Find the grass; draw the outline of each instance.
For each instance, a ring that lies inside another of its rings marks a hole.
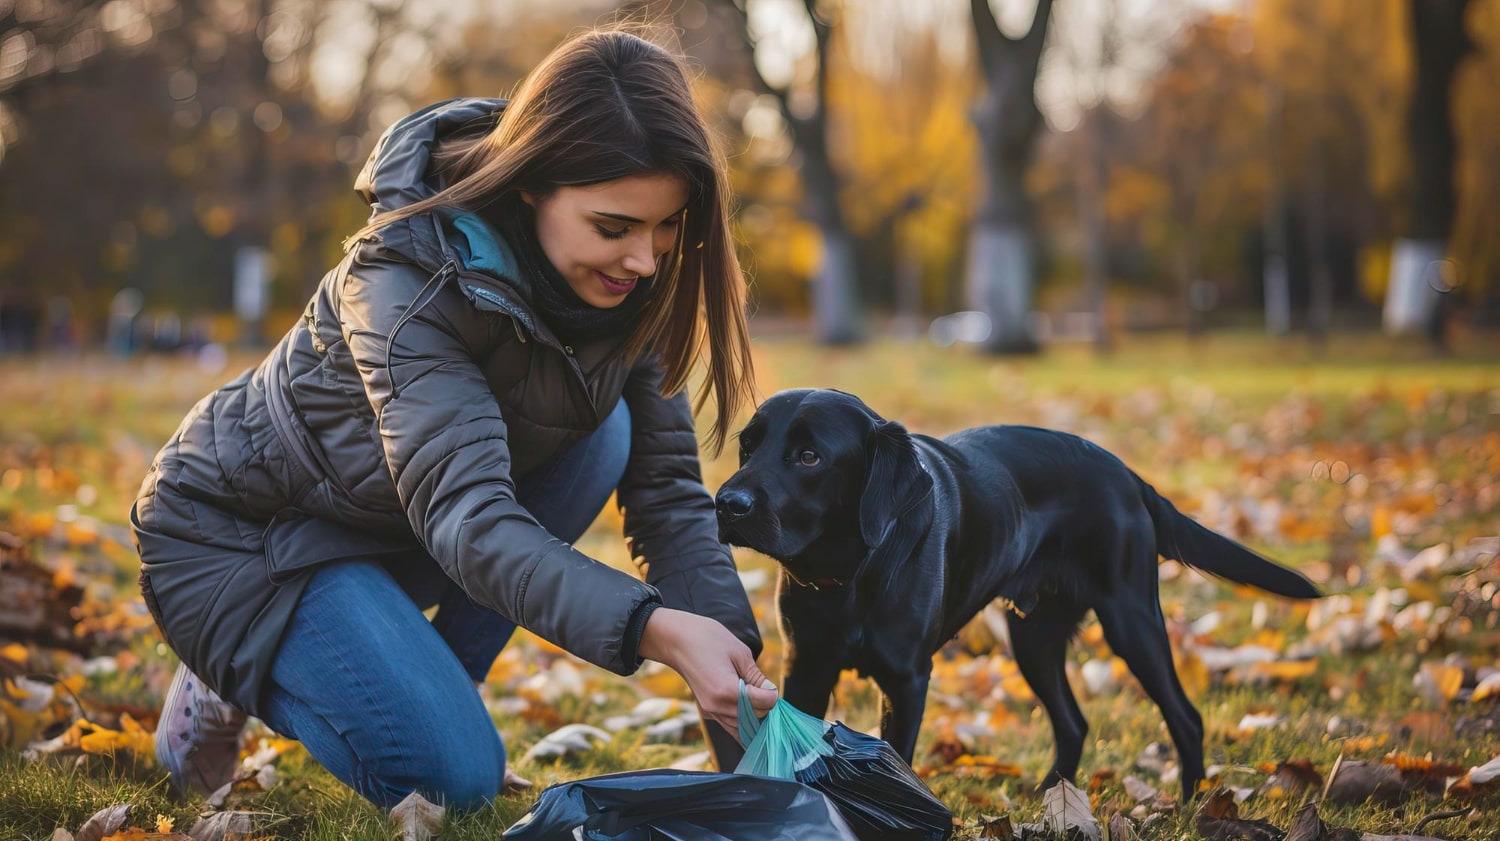
[[[1213,334],[1193,344],[1178,336],[1131,337],[1112,358],[1097,359],[1084,347],[1058,347],[1035,359],[992,359],[958,349],[882,341],[858,349],[822,350],[795,339],[758,339],[757,370],[762,396],[790,387],[833,386],[859,394],[885,415],[931,435],[997,421],[1052,426],[1083,434],[1115,452],[1192,515],[1224,529],[1238,524],[1251,546],[1307,571],[1362,611],[1378,588],[1405,587],[1407,599],[1451,607],[1465,593],[1465,633],[1396,630],[1372,652],[1319,654],[1313,675],[1254,687],[1221,680],[1189,690],[1206,722],[1208,763],[1223,766],[1225,784],[1253,787],[1266,778],[1257,765],[1304,757],[1326,774],[1337,756],[1377,761],[1393,751],[1469,767],[1500,756],[1500,732],[1455,732],[1455,725],[1486,707],[1425,697],[1412,682],[1424,666],[1457,655],[1474,668],[1499,666],[1493,574],[1405,583],[1373,560],[1378,535],[1389,534],[1413,550],[1500,532],[1500,341],[1465,336],[1452,357],[1432,359],[1421,348],[1372,337],[1338,337],[1321,349],[1244,334]],[[255,359],[237,355],[228,369],[202,370],[193,360],[80,358],[0,359],[0,389],[9,407],[0,416],[0,529],[32,534],[43,562],[73,566],[104,599],[131,600],[134,561],[121,527],[150,458],[194,401]],[[1001,725],[969,749],[1019,766],[1021,776],[980,777],[939,770],[927,782],[961,819],[1006,813],[1016,822],[1038,820],[1042,805],[1029,789],[1051,763],[1052,738],[1044,714],[1017,692],[989,694],[1004,683],[1004,660],[990,657],[983,632],[967,633],[942,653],[917,767],[938,768],[930,749],[946,728],[987,718]],[[97,756],[33,763],[0,749],[0,838],[49,838],[57,825],[74,829],[100,807],[134,801],[140,827],[168,815],[180,831],[191,825],[202,801],[173,797],[161,771],[148,762]],[[233,806],[277,815],[265,833],[284,838],[389,838],[385,817],[334,780],[301,750],[277,760],[282,782],[269,792],[240,794]],[[1148,743],[1168,740],[1160,716],[1128,677],[1118,690],[1079,699],[1091,727],[1079,783],[1100,771],[1115,772],[1095,790],[1096,815],[1131,807],[1119,781],[1129,773],[1175,793],[1134,763]],[[1310,636],[1306,609],[1266,599],[1257,630],[1255,596],[1184,574],[1162,585],[1163,608],[1177,631],[1211,611],[1223,617],[1212,644],[1272,641],[1282,649]],[[639,695],[676,692],[671,675],[643,675],[629,682],[581,665],[584,691],[496,718],[514,759],[560,723],[601,720],[628,709]],[[84,698],[155,708],[175,662],[152,632],[119,633],[115,650],[129,666],[88,677]],[[540,785],[622,770],[664,766],[702,748],[700,743],[650,744],[634,729],[583,757],[517,766]],[[1325,822],[1372,832],[1398,834],[1443,802],[1417,794],[1396,806],[1323,807]],[[490,675],[488,695],[509,698],[563,659],[546,645],[522,634]],[[497,798],[489,811],[447,820],[444,838],[494,838],[529,807],[535,792]],[[876,724],[876,696],[871,685],[846,674],[830,714],[860,729]],[[578,545],[607,563],[628,567],[617,515],[607,511]],[[1500,817],[1491,798],[1472,816],[1431,826],[1428,833],[1477,839],[1500,837]],[[763,667],[774,676],[780,653],[767,586],[751,594],[768,641]],[[1155,838],[1196,837],[1188,815],[1178,812],[1159,818],[1145,834]],[[59,535],[63,505],[104,537],[78,545]],[[1286,826],[1297,801],[1257,798],[1244,810]],[[79,658],[38,651],[27,668],[57,674],[77,674]],[[1281,727],[1239,732],[1244,714],[1271,711],[1287,719]],[[1074,650],[1072,665],[1108,655],[1086,628]],[[731,454],[704,463],[705,480],[714,488],[733,472]],[[1354,577],[1340,577],[1330,555],[1341,540],[1357,560]],[[1328,734],[1334,715],[1359,723],[1365,738]],[[1281,505],[1269,527],[1242,521],[1245,511]],[[771,561],[742,552],[741,570],[772,570]],[[977,656],[982,661],[967,678],[957,672]],[[960,709],[949,709],[939,694],[962,698]]]

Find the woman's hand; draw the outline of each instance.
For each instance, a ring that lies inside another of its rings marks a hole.
[[[663,663],[677,672],[687,683],[704,716],[718,723],[738,740],[738,714],[739,680],[744,679],[751,704],[759,717],[767,714],[778,699],[775,687],[758,668],[749,649],[718,621],[692,613],[663,607],[655,610],[647,620],[638,649],[640,656]]]

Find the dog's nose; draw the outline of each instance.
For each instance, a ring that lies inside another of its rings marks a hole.
[[[749,492],[741,490],[729,490],[720,493],[716,500],[716,510],[720,517],[729,521],[741,519],[750,514],[753,507],[753,498]]]

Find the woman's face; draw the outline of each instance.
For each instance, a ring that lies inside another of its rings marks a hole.
[[[688,197],[687,182],[678,175],[650,174],[622,178],[587,186],[561,186],[545,194],[522,192],[521,197],[535,209],[537,236],[544,254],[577,295],[589,305],[600,308],[617,307],[634,288],[640,277],[655,274],[658,258],[672,248],[677,238]]]

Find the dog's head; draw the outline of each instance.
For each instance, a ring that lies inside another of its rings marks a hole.
[[[848,579],[872,549],[902,542],[897,537],[915,526],[923,530],[930,521],[932,479],[922,466],[910,435],[901,424],[884,420],[856,397],[839,391],[802,389],[780,392],[764,402],[738,436],[740,468],[717,492],[716,508],[722,541],[754,549],[779,561],[800,580]]]

